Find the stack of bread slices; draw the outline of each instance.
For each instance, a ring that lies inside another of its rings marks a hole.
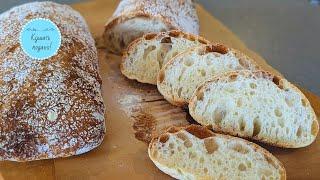
[[[181,128],[173,127],[163,134],[153,139],[149,146],[149,156],[156,166],[164,172],[178,179],[232,179],[237,178],[244,179],[286,179],[286,174],[283,165],[273,155],[257,145],[241,138],[258,141],[274,146],[285,148],[300,148],[310,145],[315,139],[318,133],[319,127],[316,115],[308,100],[300,90],[285,79],[263,70],[254,60],[239,51],[229,48],[224,45],[210,42],[201,37],[175,30],[156,34],[147,34],[131,43],[124,54],[121,66],[121,71],[126,77],[145,83],[157,85],[159,91],[167,101],[174,105],[188,108],[191,116],[200,124]]]

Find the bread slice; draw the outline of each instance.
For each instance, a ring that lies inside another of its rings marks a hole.
[[[147,33],[158,32],[162,32],[176,29],[195,34],[199,34],[199,20],[198,18],[195,4],[193,0],[178,0],[180,1],[170,0],[122,0],[113,14],[109,19],[105,26],[105,30],[103,37],[107,50],[117,54],[120,54],[131,42]]]
[[[169,129],[167,133],[161,135],[160,137],[153,139],[148,148],[148,153],[150,158],[159,169],[165,173],[177,179],[279,179],[283,180],[286,179],[286,173],[285,169],[280,161],[276,159],[273,155],[261,147],[253,143],[239,138],[226,135],[216,134],[204,127],[196,125],[191,125],[184,128],[179,128],[173,127]]]
[[[319,126],[316,115],[308,100],[300,90],[285,79],[263,71],[249,72],[251,71],[236,71],[220,75],[207,82],[198,88],[191,99],[189,106],[189,112],[194,119],[201,124],[207,126],[211,126],[215,132],[220,132],[256,140],[276,146],[288,148],[296,148],[308,146],[315,140],[319,130]]]
[[[211,45],[206,45],[189,50],[176,56],[167,63],[160,71],[158,75],[157,86],[159,91],[164,97],[167,100],[171,103],[178,106],[184,106],[188,105],[190,99],[197,87],[207,80],[218,74],[230,71],[247,69],[248,70],[257,70],[258,68],[255,62],[245,55],[235,50],[228,48],[221,44],[209,44]]]
[[[178,54],[190,48],[205,44],[209,44],[209,41],[205,40],[204,38],[200,37],[180,31],[172,31],[155,34],[148,34],[138,39],[128,46],[128,50],[125,52],[121,66],[121,71],[124,75],[130,79],[134,79],[140,82],[145,83],[152,84],[156,85],[158,73],[163,66],[173,57]]]

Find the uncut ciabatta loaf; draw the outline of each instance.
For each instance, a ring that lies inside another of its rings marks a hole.
[[[215,132],[221,132],[241,137],[253,139],[279,147],[292,148],[304,147],[310,145],[315,139],[319,130],[319,124],[315,113],[308,100],[300,90],[285,79],[264,71],[258,71],[254,72],[246,71],[236,71],[220,75],[208,81],[197,89],[190,101],[189,107],[189,111],[192,117],[199,123],[206,126],[210,126]]]
[[[168,131],[157,138],[153,139],[150,144],[148,150],[149,157],[160,170],[169,175],[177,179],[261,179],[286,180],[286,173],[285,169],[280,161],[276,159],[273,155],[261,147],[253,143],[239,138],[226,135],[216,134],[204,127],[196,125],[191,125],[184,128],[171,127]]]
[[[202,45],[209,44],[210,42],[201,37],[180,31],[174,30],[172,31],[159,33],[157,34],[153,33],[147,34],[131,43],[128,48],[128,50],[124,53],[120,69],[121,69],[122,74],[126,76],[127,78],[136,80],[140,82],[145,83],[156,85],[157,83],[157,76],[160,70],[171,58],[184,51],[188,49],[196,47]]]
[[[108,50],[114,53],[119,54],[134,40],[147,33],[162,32],[176,29],[195,34],[199,34],[199,22],[195,6],[194,0],[121,0],[116,10],[105,26],[105,31],[103,36],[107,49]]]
[[[67,5],[62,5],[50,2],[34,2],[15,7],[0,15],[0,25],[1,29],[0,38],[0,135],[0,160],[17,161],[28,161],[64,157],[81,154],[89,151],[100,145],[104,138],[105,132],[104,104],[101,93],[101,80],[98,70],[98,59],[95,44],[85,21],[80,14]],[[36,18],[47,18],[56,24],[61,33],[61,46],[56,55],[42,61],[30,58],[23,51],[19,42],[19,34],[23,26],[30,20]]]
[[[171,103],[178,106],[187,106],[191,97],[198,86],[207,80],[218,74],[230,71],[247,69],[248,70],[255,70],[259,69],[255,62],[251,59],[238,51],[228,48],[221,44],[210,44],[191,49],[176,56],[169,61],[160,71],[158,75],[157,84],[158,90],[164,97],[167,100]]]

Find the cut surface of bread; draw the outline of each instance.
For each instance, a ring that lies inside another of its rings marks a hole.
[[[248,70],[257,70],[258,68],[255,62],[243,54],[235,50],[230,49],[221,44],[212,44],[208,45],[205,45],[189,50],[174,57],[161,69],[158,75],[157,86],[161,94],[171,103],[178,106],[184,106],[188,105],[190,99],[197,87],[207,80],[218,74],[230,71],[247,69]]]
[[[195,3],[191,0],[181,0],[177,1],[167,0],[121,0],[112,17],[108,21],[105,27],[105,31],[103,37],[108,51],[119,54],[134,40],[147,33],[159,32],[163,32],[175,29],[178,29],[187,32],[197,34],[199,33],[199,22],[196,10]]]
[[[128,49],[124,54],[121,66],[121,71],[124,75],[130,79],[134,79],[140,82],[145,83],[152,84],[156,85],[157,81],[157,76],[160,70],[171,58],[184,51],[190,48],[196,47],[204,44],[208,44],[210,42],[203,38],[190,34],[180,31],[176,30],[172,31],[155,34],[154,33],[145,35],[143,37],[136,40],[131,44],[129,45]]]
[[[191,125],[184,128],[171,127],[168,131],[157,138],[153,139],[149,146],[148,151],[149,157],[160,170],[169,175],[177,179],[266,179],[286,179],[286,173],[284,168],[280,161],[276,159],[273,155],[261,147],[253,143],[239,138],[226,135],[216,134],[204,127],[196,125]]]
[[[236,71],[220,75],[207,82],[198,88],[191,99],[189,106],[189,110],[192,117],[199,123],[203,125],[210,126],[216,132],[220,132],[241,137],[249,138],[280,147],[291,148],[296,148],[308,146],[315,140],[319,130],[319,124],[315,113],[309,102],[301,91],[296,87],[283,78],[276,76],[264,71],[257,71],[253,72],[247,71]]]

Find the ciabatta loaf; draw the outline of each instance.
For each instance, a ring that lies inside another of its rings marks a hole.
[[[203,126],[192,125],[185,128],[179,128],[173,127],[169,129],[167,133],[161,135],[160,137],[153,139],[149,146],[148,151],[149,156],[156,166],[165,173],[177,179],[265,179],[282,180],[286,179],[286,173],[284,168],[280,161],[276,159],[273,155],[261,147],[248,141],[235,137],[213,133]]]
[[[145,83],[157,85],[157,76],[160,70],[171,58],[184,51],[190,48],[196,47],[204,44],[208,44],[210,42],[203,38],[190,34],[180,31],[173,30],[175,31],[165,32],[155,34],[153,33],[145,35],[143,37],[136,40],[131,44],[129,45],[128,49],[124,54],[121,66],[121,71],[124,75],[130,79],[134,79],[140,82]]]
[[[98,70],[98,59],[95,44],[85,21],[80,14],[68,6],[49,2],[36,2],[22,5],[14,8],[0,15],[0,101],[0,160],[21,161],[26,161],[64,157],[81,154],[89,151],[100,145],[104,138],[105,131],[104,105],[101,93],[101,80]],[[32,59],[24,53],[19,42],[19,34],[25,24],[33,18],[47,18],[56,24],[61,33],[61,46],[56,55],[43,61]]]
[[[205,81],[212,78],[213,76],[230,71],[247,69],[248,70],[257,70],[258,68],[254,61],[245,55],[235,50],[228,48],[221,44],[213,44],[209,45],[206,45],[189,50],[176,56],[167,63],[160,71],[158,75],[157,86],[159,91],[164,97],[167,100],[171,103],[178,106],[187,106],[191,97],[198,86],[202,84]]]
[[[251,71],[236,71],[217,76],[212,80],[208,81],[197,89],[190,101],[189,108],[190,113],[193,118],[202,125],[209,126],[215,131],[252,139],[267,143],[276,146],[288,148],[296,148],[308,146],[315,140],[319,130],[319,126],[316,115],[308,100],[300,90],[285,79],[263,71],[249,72]]]
[[[195,34],[199,34],[199,21],[193,0],[121,0],[116,10],[105,26],[104,39],[107,49],[108,50],[114,53],[119,54],[134,40],[147,33],[158,32],[162,32],[177,29]]]

